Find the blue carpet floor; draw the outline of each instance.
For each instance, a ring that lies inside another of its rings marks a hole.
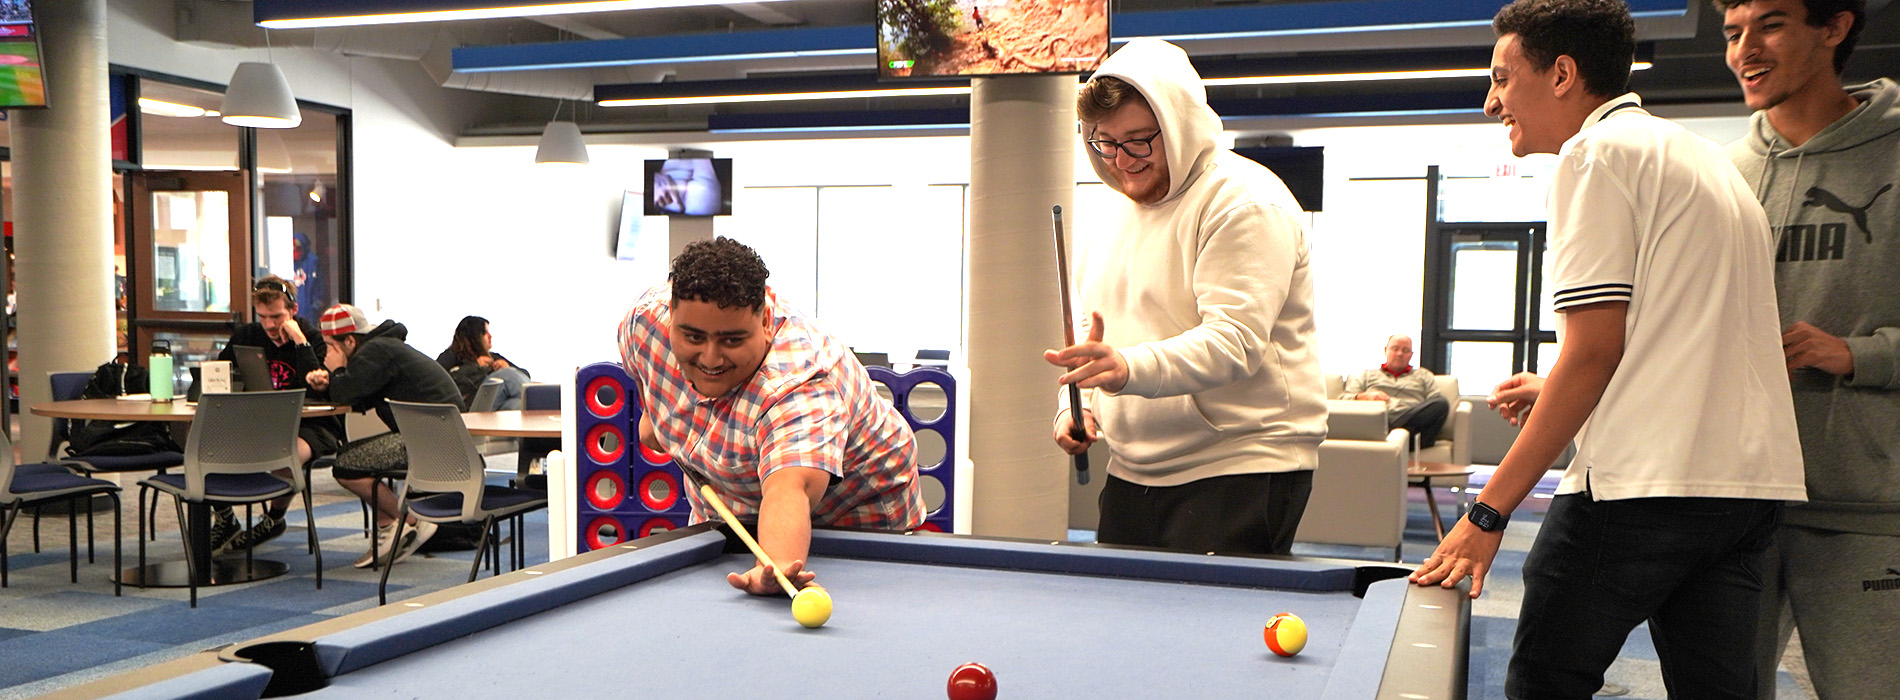
[[[97,564],[85,562],[83,519],[80,525],[80,582],[69,583],[64,516],[48,516],[42,526],[42,552],[33,554],[30,517],[22,516],[9,537],[10,587],[0,590],[0,699],[27,698],[108,675],[375,607],[379,572],[355,569],[350,564],[367,549],[358,502],[326,478],[318,480],[317,532],[324,556],[324,588],[316,589],[312,556],[307,551],[301,503],[290,511],[287,534],[260,547],[256,557],[288,564],[286,575],[250,584],[200,589],[199,607],[188,608],[187,590],[125,587],[123,596],[114,598],[108,576],[111,570],[111,521],[109,512],[99,513]],[[471,550],[415,555],[399,563],[391,573],[389,596],[394,601],[464,583],[474,554]],[[182,546],[167,505],[156,541],[148,542],[148,560],[159,562],[183,559]],[[520,536],[527,547],[527,564],[546,562],[546,514],[532,514]],[[134,566],[136,554],[132,511],[126,512],[125,567]]]
[[[324,555],[324,588],[316,590],[311,557],[305,550],[302,507],[292,508],[287,535],[264,545],[257,556],[288,564],[286,576],[251,584],[202,589],[199,608],[188,609],[184,589],[125,589],[125,597],[113,598],[107,575],[111,568],[110,517],[101,518],[99,563],[85,564],[82,545],[79,584],[68,583],[64,518],[50,518],[43,524],[43,552],[31,553],[30,521],[24,516],[7,541],[13,555],[11,587],[0,591],[0,699],[30,697],[109,675],[376,606],[376,572],[351,568],[351,562],[366,549],[357,502],[328,479],[319,479],[318,533]],[[1484,596],[1474,603],[1471,633],[1469,694],[1473,700],[1499,700],[1521,596],[1521,566],[1556,481],[1549,477],[1513,519]],[[462,551],[412,557],[395,567],[390,584],[392,601],[463,583],[473,552]],[[1631,698],[1660,700],[1666,696],[1646,629],[1637,629],[1606,678]],[[1402,559],[1415,564],[1437,543],[1421,490],[1414,488]],[[532,513],[522,536],[530,564],[546,561],[546,514]],[[1296,555],[1375,559],[1391,554],[1364,548],[1296,545]],[[174,524],[148,546],[151,561],[168,561],[183,558]],[[1785,669],[1779,676],[1779,698],[1812,698]],[[1455,516],[1458,496],[1440,488],[1437,498],[1447,520]],[[130,512],[126,515],[126,566],[136,553]],[[1092,533],[1076,531],[1075,539],[1092,539]]]

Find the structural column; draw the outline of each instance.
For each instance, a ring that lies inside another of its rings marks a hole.
[[[13,110],[10,115],[13,172],[20,393],[22,407],[50,400],[49,371],[89,370],[114,356],[116,346],[108,76],[106,0],[65,0],[36,3],[50,108]],[[50,436],[50,420],[23,414],[23,452],[30,461]]]
[[[971,108],[970,239],[968,243],[968,366],[970,371],[969,456],[975,466],[973,528],[975,534],[1064,540],[1068,522],[1068,484],[1073,471],[1051,437],[1060,371],[1041,359],[1043,350],[1063,345],[1050,209],[1057,205],[1070,212],[1074,189],[1075,77],[1066,75],[974,78]]]

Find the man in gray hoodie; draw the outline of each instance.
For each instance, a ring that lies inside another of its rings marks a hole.
[[[1753,113],[1749,135],[1728,146],[1727,151],[1762,203],[1777,236],[1776,289],[1806,475],[1808,503],[1787,509],[1767,578],[1771,592],[1764,622],[1789,630],[1798,625],[1810,675],[1821,698],[1890,697],[1900,685],[1900,669],[1887,650],[1900,623],[1900,293],[1895,290],[1900,261],[1900,131],[1900,89],[1889,79],[1842,88],[1840,76],[1866,18],[1862,0],[1715,0],[1724,15],[1727,60]],[[1778,659],[1780,649],[1764,645],[1764,660]],[[1765,641],[1788,640],[1786,631]]]

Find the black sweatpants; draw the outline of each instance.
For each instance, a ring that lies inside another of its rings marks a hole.
[[[1098,541],[1102,543],[1156,547],[1193,552],[1288,554],[1311,491],[1313,471],[1312,470],[1213,477],[1171,487],[1146,487],[1109,475],[1101,495]]]

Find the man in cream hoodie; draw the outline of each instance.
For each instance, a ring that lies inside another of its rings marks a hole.
[[[1206,101],[1203,84],[1182,49],[1158,40],[1136,39],[1108,58],[1078,95],[1078,113],[1092,165],[1103,181],[1127,197],[1100,218],[1113,222],[1098,239],[1078,243],[1076,281],[1081,307],[1091,315],[1086,340],[1044,357],[1069,371],[1058,380],[1085,388],[1084,440],[1071,438],[1071,417],[1065,409],[1056,417],[1055,440],[1072,455],[1103,438],[1110,448],[1098,541],[1198,551],[1287,553],[1305,507],[1327,416],[1314,339],[1313,298],[1308,251],[1294,198],[1271,171],[1220,146],[1221,123]]]
[[[1767,622],[1788,631],[1798,625],[1808,669],[1819,698],[1891,697],[1900,686],[1900,667],[1885,649],[1900,626],[1900,295],[1894,292],[1900,261],[1900,174],[1900,88],[1889,79],[1843,88],[1839,77],[1865,20],[1860,0],[1717,0],[1724,17],[1728,64],[1738,77],[1747,105],[1755,110],[1749,133],[1726,150],[1763,205],[1778,241],[1775,276],[1786,361],[1792,375],[1793,401],[1807,472],[1808,503],[1788,509],[1767,569]],[[1770,672],[1788,635],[1767,634],[1762,659]]]

